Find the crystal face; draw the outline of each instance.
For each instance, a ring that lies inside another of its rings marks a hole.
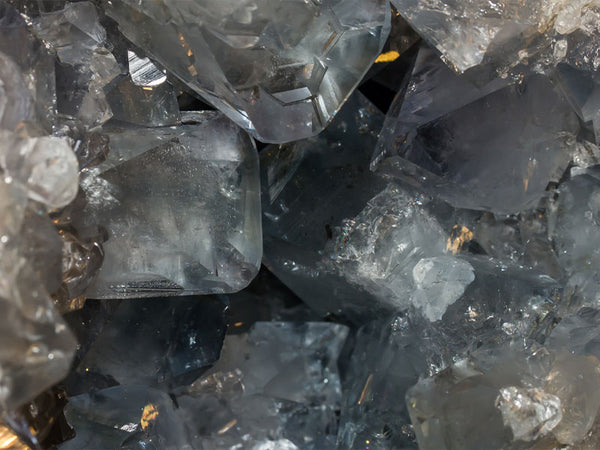
[[[247,129],[258,139],[265,142],[285,142],[315,135],[324,128],[360,80],[381,49],[389,31],[390,11],[384,0],[327,0],[320,2],[290,1],[283,4],[267,0],[210,2],[205,0],[141,1],[118,0],[108,5],[107,14],[118,22],[123,34],[210,103],[220,109],[239,125]]]
[[[107,130],[110,143],[110,153],[106,161],[85,173],[80,184],[86,198],[81,217],[76,220],[82,229],[99,225],[107,230],[108,236],[104,244],[104,264],[85,295],[97,298],[155,296],[167,293],[219,293],[239,290],[253,278],[261,262],[261,232],[257,158],[253,144],[245,133],[216,111],[188,114],[187,124],[175,128],[156,128],[152,129],[126,128]]]
[[[398,95],[386,120],[374,158],[374,165],[380,170],[408,181],[458,207],[485,210],[503,214],[514,213],[534,206],[541,198],[548,183],[559,179],[569,163],[569,153],[579,129],[578,121],[568,103],[556,92],[548,79],[539,75],[528,76],[520,83],[507,86],[500,79],[479,89],[443,66],[439,59],[433,59],[429,51],[420,52],[408,84],[406,96]],[[451,88],[461,98],[456,104],[443,87]]]

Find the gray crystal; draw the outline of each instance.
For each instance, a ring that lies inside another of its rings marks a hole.
[[[408,181],[457,207],[487,210],[498,213],[513,213],[537,205],[549,182],[559,180],[571,157],[570,150],[579,127],[577,119],[568,103],[556,92],[548,78],[538,75],[527,77],[521,83],[500,88],[493,83],[482,89],[468,89],[463,82],[453,81],[471,102],[454,110],[445,90],[429,85],[428,77],[445,72],[444,77],[461,77],[438,65],[423,61],[425,74],[419,66],[414,71],[405,98],[401,92],[395,100],[385,126],[388,131],[382,134],[374,160],[382,172]],[[421,96],[427,99],[424,111],[419,111],[420,102],[410,105]],[[407,131],[404,121],[416,124]],[[403,111],[405,99],[409,101]],[[421,123],[421,114],[426,121]]]
[[[181,119],[175,91],[172,85],[167,82],[150,86],[139,86],[132,77],[123,77],[118,83],[107,95],[107,100],[110,106],[113,119],[133,124],[151,127],[177,125],[181,124]]]
[[[110,119],[111,112],[104,95],[104,87],[122,72],[115,58],[105,46],[106,32],[100,23],[97,10],[91,2],[66,3],[64,9],[42,15],[34,20],[33,27],[37,36],[46,42],[48,47],[54,51],[62,65],[57,75],[59,82],[58,89],[62,91],[58,98],[58,108],[59,112],[77,117],[90,127],[100,125]]]
[[[577,299],[573,299],[577,304],[598,307],[600,300],[598,294],[598,288],[600,281],[595,267],[600,263],[600,255],[597,250],[600,242],[600,227],[598,223],[598,213],[600,195],[598,175],[597,169],[591,168],[588,172],[574,177],[560,186],[556,215],[556,223],[553,234],[553,238],[556,248],[559,261],[564,268],[569,278],[569,289]]]
[[[223,311],[225,307],[218,299],[207,297],[175,297],[169,298],[148,299],[144,301],[129,300],[121,302],[107,324],[91,346],[76,370],[78,378],[85,382],[85,377],[100,376],[113,379],[122,385],[175,386],[192,381],[201,369],[207,367],[218,359],[225,333],[226,325]]]
[[[0,74],[3,94],[0,100],[0,122],[2,128],[13,129],[21,121],[27,121],[34,122],[48,132],[50,131],[54,120],[56,104],[54,61],[41,42],[32,36],[24,19],[15,8],[2,1],[0,5],[0,56],[2,60]]]
[[[249,448],[296,448],[311,449],[332,448],[336,427],[335,410],[339,407],[341,392],[337,361],[348,332],[345,326],[327,323],[311,322],[299,324],[280,322],[256,322],[247,334],[227,336],[220,359],[206,375],[196,381],[177,399],[188,419],[187,423],[196,439],[196,448],[234,448],[240,445]]]
[[[191,2],[183,0],[157,2],[118,1],[107,3],[107,14],[116,20],[124,35],[204,98],[264,142],[285,142],[314,135],[322,130],[360,80],[381,49],[389,31],[389,5],[383,0],[358,1],[354,0],[311,2],[298,1],[288,2],[282,8],[275,2],[264,0],[258,2],[240,1],[213,2],[202,0]]]
[[[490,63],[502,72],[520,62],[526,62],[541,70],[558,63],[566,57],[568,52],[574,52],[572,40],[582,39],[577,34],[584,34],[584,40],[593,41],[597,38],[596,24],[599,11],[597,2],[582,0],[534,0],[526,2],[515,0],[504,1],[470,0],[458,2],[453,0],[441,0],[430,2],[422,2],[414,0],[393,0],[393,4],[419,34],[441,53],[450,66],[461,72],[478,65]],[[590,53],[578,54],[582,63],[590,60]]]
[[[0,240],[0,301],[4,315],[0,323],[0,335],[3,345],[0,354],[0,410],[13,409],[32,399],[38,394],[64,377],[67,373],[75,350],[76,342],[61,317],[54,309],[49,293],[58,287],[60,280],[59,264],[61,247],[59,238],[48,217],[38,208],[27,208],[26,192],[15,182],[8,184],[3,180],[0,184],[0,195],[2,199],[3,219],[0,223],[2,236]]]
[[[470,360],[463,360],[432,378],[421,381],[407,393],[407,403],[419,444],[419,448],[426,449],[462,448],[466,449],[487,448],[520,448],[519,440],[533,441],[550,432],[561,444],[572,444],[582,439],[591,427],[600,405],[600,398],[595,387],[600,380],[600,367],[598,360],[569,355],[563,352],[550,353],[543,348],[523,353],[509,348],[477,356]]]
[[[108,130],[110,153],[105,162],[85,172],[81,182],[87,203],[78,214],[74,223],[78,229],[101,226],[108,231],[108,239],[104,244],[104,263],[95,281],[87,291],[87,295],[97,298],[156,296],[168,294],[233,292],[246,286],[258,270],[261,258],[261,232],[257,158],[255,149],[249,137],[218,112],[205,112],[189,116],[189,123],[175,128],[127,128]]]
[[[15,134],[6,131],[0,133],[0,164],[10,182],[16,182],[26,188],[29,198],[43,203],[51,208],[67,206],[76,196],[78,187],[78,163],[74,153],[66,139],[53,137],[27,138],[21,138]]]
[[[432,320],[440,319],[447,307],[458,298],[472,279],[472,270],[468,262],[456,260],[446,249],[448,236],[437,220],[427,209],[428,198],[403,185],[393,183],[366,170],[382,115],[365,99],[356,93],[325,132],[318,137],[278,147],[269,146],[261,156],[265,237],[265,264],[306,302],[318,311],[340,314],[350,317],[372,315],[412,307],[422,310]],[[433,271],[428,276],[420,268],[427,267]],[[435,284],[442,296],[435,295]],[[414,270],[421,260],[421,267]]]
[[[449,306],[441,320],[433,323],[415,314],[399,315],[391,319],[378,320],[362,327],[357,334],[355,347],[351,355],[346,378],[338,444],[340,448],[360,449],[368,440],[373,447],[382,449],[413,448],[416,444],[405,404],[397,401],[421,378],[435,375],[459,359],[479,349],[487,349],[509,344],[515,337],[543,340],[553,325],[555,300],[561,292],[557,283],[544,277],[514,267],[498,266],[478,258],[469,260],[475,269],[475,279],[456,302]]]
[[[186,431],[174,404],[168,394],[143,386],[117,386],[89,394],[83,394],[70,399],[66,411],[67,420],[78,429],[76,438],[58,446],[61,450],[89,448],[156,448],[190,450]]]

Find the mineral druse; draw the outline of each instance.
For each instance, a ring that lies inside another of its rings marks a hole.
[[[0,448],[231,450],[600,449],[600,45],[600,2],[593,0],[391,0],[239,0],[0,0]]]
[[[96,298],[154,296],[166,293],[219,293],[236,291],[246,286],[257,272],[262,255],[258,163],[254,145],[246,133],[236,127],[220,113],[214,112],[187,113],[184,126],[147,129],[132,127],[104,128],[110,143],[108,159],[82,174],[80,210],[70,212],[72,223],[81,230],[100,225],[108,231],[107,241],[103,245],[105,263],[85,295]]]
[[[118,22],[122,33],[135,44],[142,48],[196,92],[262,141],[271,142],[286,142],[314,135],[322,130],[363,76],[381,49],[389,32],[390,9],[385,0],[289,1],[282,5],[269,0],[251,1],[228,0],[219,2],[178,0],[142,1],[119,0],[107,3],[107,14]]]

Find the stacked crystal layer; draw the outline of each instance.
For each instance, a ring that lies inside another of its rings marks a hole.
[[[302,1],[122,0],[102,1],[0,0],[0,251],[0,448],[249,450],[395,449],[596,449],[600,447],[600,149],[600,1],[485,1],[343,0]]]

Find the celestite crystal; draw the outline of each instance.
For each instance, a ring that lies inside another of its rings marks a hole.
[[[384,0],[326,0],[317,2],[289,1],[282,4],[269,0],[251,1],[227,0],[216,2],[202,0],[146,1],[118,0],[107,3],[107,14],[118,22],[123,34],[196,92],[262,141],[269,142],[286,142],[315,135],[324,128],[366,72],[381,49],[389,32],[390,8]]]
[[[461,72],[478,65],[490,63],[503,71],[520,62],[528,62],[542,70],[550,65],[559,63],[570,53],[577,52],[577,43],[589,41],[597,45],[598,33],[596,25],[600,12],[600,2],[593,0],[530,0],[526,2],[518,0],[499,1],[493,0],[436,0],[423,2],[418,0],[392,0],[393,4],[422,37],[438,50],[452,67]],[[593,53],[578,54],[581,63],[588,62]]]
[[[157,296],[168,294],[219,293],[236,291],[246,286],[258,271],[262,254],[259,192],[258,163],[255,148],[248,135],[218,112],[201,112],[187,115],[186,124],[172,128],[115,128],[106,130],[110,143],[110,154],[103,163],[82,174],[81,188],[84,194],[82,210],[71,212],[76,228],[83,230],[101,226],[109,234],[103,244],[104,262],[95,280],[86,292],[87,296],[98,298]]]
[[[481,88],[476,87],[448,69],[428,51],[424,50],[420,54],[406,89],[406,95],[398,95],[389,112],[374,158],[374,164],[378,170],[405,180],[457,207],[485,210],[503,214],[513,213],[535,206],[542,196],[549,182],[559,180],[571,158],[570,150],[579,131],[579,123],[570,105],[556,91],[548,78],[540,75],[528,76],[519,83],[506,86],[503,80],[492,82]],[[455,92],[460,99],[455,103],[449,92]]]

